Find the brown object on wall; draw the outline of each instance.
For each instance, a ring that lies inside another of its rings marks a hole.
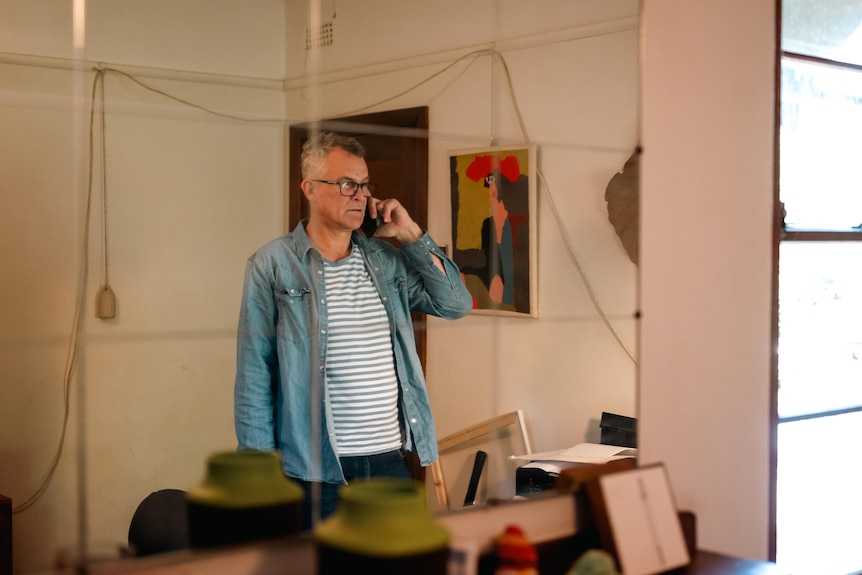
[[[613,176],[606,187],[605,198],[607,203],[608,217],[622,243],[625,250],[631,261],[637,265],[638,262],[639,212],[639,159],[640,149],[637,149],[626,162],[622,170]]]

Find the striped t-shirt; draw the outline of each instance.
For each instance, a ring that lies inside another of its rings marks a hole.
[[[402,445],[398,407],[398,386],[388,319],[378,293],[366,269],[358,248],[354,244],[350,256],[336,262],[325,261],[325,283],[328,314],[328,338],[326,364],[326,375],[339,455],[370,455],[398,449]]]

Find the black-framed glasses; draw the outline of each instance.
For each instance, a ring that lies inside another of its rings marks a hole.
[[[367,182],[361,183],[350,180],[337,181],[318,179],[312,179],[309,181],[335,185],[339,186],[339,193],[343,196],[353,196],[359,189],[364,197],[369,197],[373,195],[376,190],[377,186],[376,184]]]

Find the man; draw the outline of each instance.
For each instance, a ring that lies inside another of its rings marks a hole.
[[[472,298],[460,278],[460,271],[396,199],[374,199],[362,146],[354,139],[326,132],[306,142],[302,151],[302,191],[309,204],[309,217],[290,233],[260,248],[247,262],[238,331],[235,420],[239,449],[280,451],[284,473],[303,487],[306,497],[303,525],[306,529],[335,510],[340,484],[376,476],[410,477],[403,451],[414,451],[424,467],[437,459],[437,440],[422,369],[415,346],[410,310],[450,319],[464,317],[472,307]],[[358,233],[366,213],[380,222],[374,238],[394,238],[401,247]]]

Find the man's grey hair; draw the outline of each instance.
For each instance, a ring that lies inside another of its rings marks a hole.
[[[330,152],[337,148],[341,148],[350,154],[365,159],[365,149],[355,138],[326,131],[318,133],[303,144],[301,156],[301,165],[302,177],[306,179],[316,174],[317,169]]]

